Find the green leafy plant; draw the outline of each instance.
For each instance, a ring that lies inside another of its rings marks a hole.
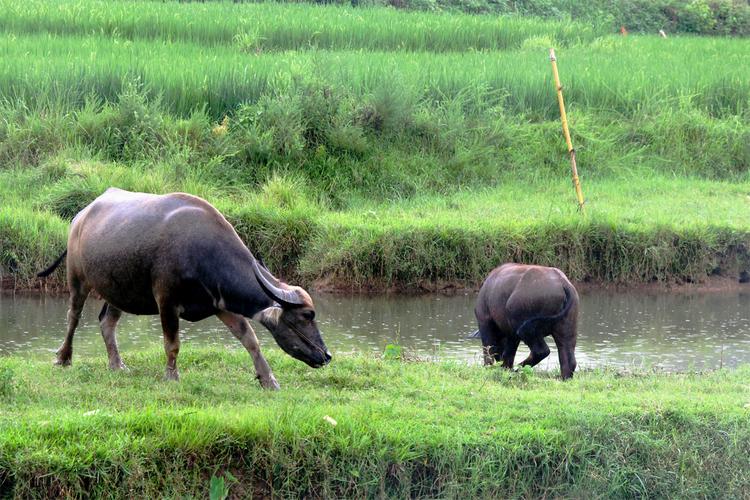
[[[225,500],[228,496],[230,491],[224,477],[211,476],[209,487],[209,500]]]
[[[383,355],[384,360],[398,360],[402,359],[403,351],[403,347],[399,345],[390,343],[385,346],[385,349]]]

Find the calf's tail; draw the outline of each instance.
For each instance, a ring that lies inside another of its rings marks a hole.
[[[47,277],[60,265],[67,254],[67,248],[51,266],[37,274],[37,277]]]
[[[546,335],[554,323],[565,316],[571,308],[573,302],[572,298],[572,294],[568,286],[563,286],[565,296],[565,300],[561,309],[557,314],[550,316],[540,316],[531,318],[523,321],[516,331],[516,335],[524,342],[529,342],[532,338],[540,334]]]

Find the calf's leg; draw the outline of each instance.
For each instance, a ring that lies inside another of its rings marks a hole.
[[[120,357],[116,337],[116,326],[121,316],[122,311],[108,303],[105,302],[99,316],[101,332],[107,350],[109,361],[109,368],[113,370],[125,369],[126,367]]]
[[[501,354],[505,347],[506,339],[500,334],[499,330],[491,320],[480,322],[479,328],[480,337],[482,342],[484,365],[493,365],[495,361],[500,359]]]
[[[258,380],[264,389],[278,390],[280,387],[274,376],[268,363],[260,351],[260,347],[254,331],[249,323],[243,316],[226,311],[222,311],[216,315],[229,329],[233,334],[243,345],[250,354],[252,358]]]
[[[575,354],[576,339],[575,335],[572,336],[556,334],[552,334],[557,347],[562,379],[564,380],[572,377],[577,365]]]
[[[508,336],[506,342],[505,347],[502,353],[503,367],[509,369],[511,369],[513,366],[516,354],[520,341],[517,337],[513,336]]]
[[[529,346],[531,351],[529,355],[525,360],[521,362],[521,366],[535,366],[550,354],[550,350],[543,337],[541,336],[535,336],[525,343]]]

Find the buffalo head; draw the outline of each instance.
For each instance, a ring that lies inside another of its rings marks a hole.
[[[255,318],[269,330],[277,343],[286,353],[314,368],[319,368],[331,361],[331,355],[324,343],[315,320],[315,309],[311,298],[307,292],[300,287],[292,286],[279,282],[261,263],[253,259],[253,269],[258,282],[265,293],[280,305],[270,307],[257,314]]]

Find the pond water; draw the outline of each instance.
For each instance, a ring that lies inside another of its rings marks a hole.
[[[656,294],[639,292],[619,293],[596,291],[581,293],[581,300],[577,354],[579,367],[613,366],[637,369],[695,370],[734,366],[750,362],[750,292],[677,294]],[[354,351],[382,352],[387,343],[398,343],[410,352],[426,358],[461,360],[474,363],[482,362],[479,340],[465,338],[477,328],[473,312],[475,295],[374,296],[353,296],[315,294],[314,298],[324,339],[333,354]],[[67,302],[65,297],[0,294],[0,355],[11,353],[52,358],[64,335]],[[138,317],[125,314],[119,324],[118,339],[124,360],[135,350],[162,346],[158,317]],[[180,322],[183,350],[195,345],[223,346],[233,349],[243,348],[217,319],[210,318],[198,323]],[[102,302],[89,298],[74,340],[74,355],[99,355],[106,364],[106,352],[100,336],[97,318]],[[543,369],[559,369],[554,342],[548,337],[551,355],[539,365]],[[254,324],[264,350],[277,348],[270,335],[262,326]],[[516,361],[520,361],[529,353],[521,344]]]

